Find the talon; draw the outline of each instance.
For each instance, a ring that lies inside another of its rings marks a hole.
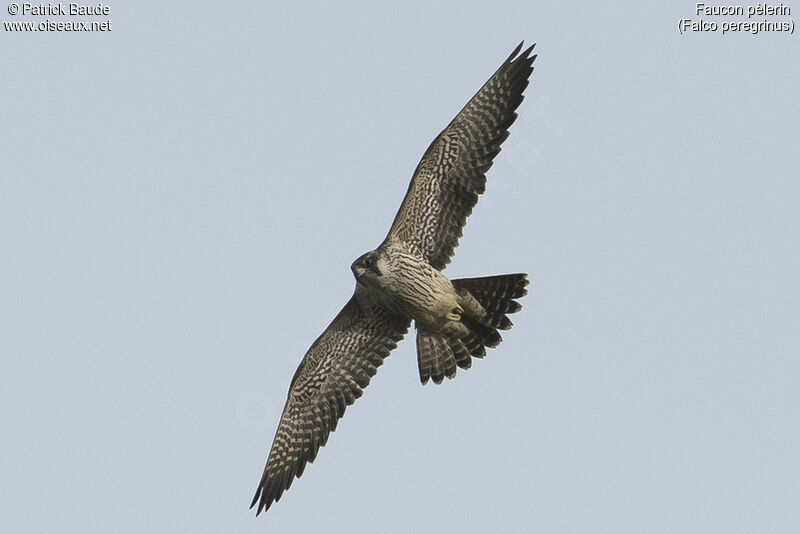
[[[461,307],[456,307],[451,310],[446,316],[449,320],[456,321],[460,321],[463,310]]]

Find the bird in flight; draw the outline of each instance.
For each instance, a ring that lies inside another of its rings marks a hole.
[[[315,458],[349,405],[360,397],[379,367],[407,332],[412,320],[415,324],[419,374],[423,385],[430,379],[437,384],[456,375],[457,368],[469,369],[473,358],[485,357],[485,347],[496,347],[502,340],[498,330],[507,330],[513,325],[507,316],[522,307],[514,300],[526,295],[526,273],[450,280],[441,272],[451,260],[467,218],[485,189],[486,175],[508,134],[533,70],[533,46],[521,52],[522,42],[427,149],[417,167],[405,197],[386,238],[375,250],[363,254],[350,266],[357,283],[353,296],[305,354],[290,384],[288,396],[251,508],[257,505],[257,515],[271,506]]]

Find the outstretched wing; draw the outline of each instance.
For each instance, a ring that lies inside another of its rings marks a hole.
[[[522,94],[527,85],[536,55],[530,56],[533,46],[519,54],[522,42],[509,57],[427,149],[416,169],[408,190],[384,243],[400,243],[426,258],[433,267],[442,270],[450,261],[467,219],[485,187],[485,175],[509,134],[508,129],[517,117],[515,111],[524,98]]]
[[[258,504],[257,515],[271,506],[290,486],[295,477],[300,477],[307,462],[313,462],[320,447],[325,444],[330,432],[334,430],[346,407],[358,398],[386,357],[408,330],[410,319],[378,310],[363,311],[354,294],[330,325],[312,345],[299,366],[291,383],[287,400],[267,461],[266,466],[251,506]]]

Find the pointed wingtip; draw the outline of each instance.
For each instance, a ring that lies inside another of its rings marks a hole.
[[[261,499],[262,495],[262,488],[263,487],[259,486],[249,508],[250,509],[258,505],[255,516],[258,517],[265,509],[264,501]]]
[[[534,43],[529,47],[520,53],[524,44],[524,39],[516,47],[505,62],[509,63],[521,59],[528,60],[532,63],[536,59],[537,55],[530,56],[531,52],[535,49],[536,43]]]
[[[521,59],[529,61],[532,63],[536,58],[537,54],[531,55],[536,45],[536,42],[529,47],[520,53],[519,58]]]
[[[512,61],[516,58],[524,43],[524,41],[521,41],[512,52],[509,56],[506,61],[506,63],[508,63]]]
[[[258,505],[255,514],[257,518],[261,513],[266,511],[269,507],[270,506],[265,505],[265,504],[264,500],[258,503]],[[251,508],[252,510],[252,505]]]

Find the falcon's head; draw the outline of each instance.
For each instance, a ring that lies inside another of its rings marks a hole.
[[[382,275],[378,265],[380,257],[378,251],[372,251],[362,255],[351,265],[351,269],[357,281],[365,285],[374,285],[371,283],[375,282],[376,278]]]

